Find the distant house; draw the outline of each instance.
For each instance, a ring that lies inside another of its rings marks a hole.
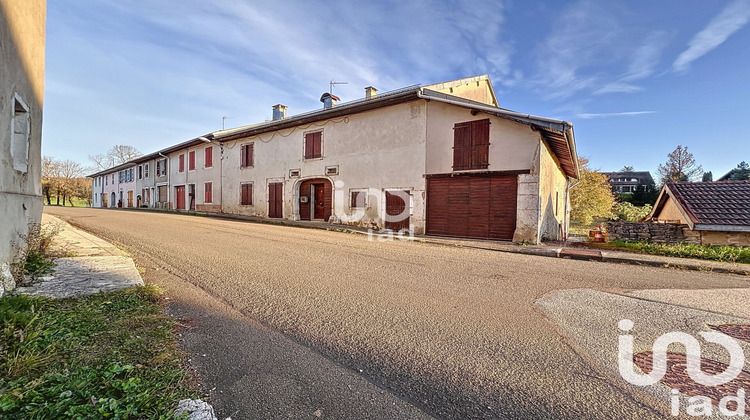
[[[285,105],[274,105],[271,121],[213,132],[128,162],[136,168],[136,204],[200,212],[219,212],[278,219],[329,221],[397,232],[406,231],[436,235],[491,239],[536,243],[544,239],[563,239],[567,234],[570,208],[569,190],[579,176],[573,126],[568,122],[500,109],[490,79],[485,75],[421,87],[417,85],[383,93],[366,86],[364,98],[344,103],[328,92],[321,95],[322,109],[287,117]],[[113,168],[90,175],[96,185],[109,176],[123,168]]]
[[[750,181],[722,181],[720,182],[670,182],[664,185],[653,209],[646,221],[661,223],[674,223],[687,224],[691,230],[701,232],[701,243],[716,245],[737,245],[750,246]]]
[[[40,223],[42,210],[41,171],[41,141],[42,111],[44,92],[46,0],[0,0],[0,214],[2,218],[0,225],[0,296],[15,286],[10,270],[10,264],[17,258],[21,237],[27,234],[29,223]]]
[[[614,192],[618,194],[634,193],[639,185],[653,185],[654,181],[649,171],[631,171],[629,172],[603,172],[603,174],[607,176]]]

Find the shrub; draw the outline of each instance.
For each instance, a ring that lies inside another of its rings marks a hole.
[[[54,269],[55,265],[51,251],[51,246],[54,239],[60,232],[60,225],[50,223],[43,225],[36,223],[29,223],[27,234],[20,236],[22,243],[18,246],[19,251],[19,255],[17,259],[11,266],[11,271],[17,283],[22,284],[27,275],[34,279],[39,276],[49,273]]]
[[[619,220],[629,222],[636,222],[641,220],[650,214],[652,206],[647,204],[641,207],[636,206],[629,202],[622,202],[615,205],[613,213],[616,219]]]

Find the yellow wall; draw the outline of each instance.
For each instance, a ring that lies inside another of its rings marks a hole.
[[[678,222],[684,224],[688,223],[687,222],[681,213],[671,197],[670,196],[660,212],[654,217],[655,220],[665,222]]]
[[[545,142],[541,140],[539,159],[540,157],[539,169],[539,190],[540,200],[539,239],[561,240],[560,233],[560,223],[565,226],[567,194],[567,179],[558,162]]]
[[[750,232],[723,232],[701,231],[701,240],[703,245],[731,245],[750,246]]]
[[[490,82],[488,76],[484,75],[449,82],[441,83],[425,86],[422,88],[460,97],[467,99],[487,104],[493,106],[498,106],[497,100],[495,96]]]

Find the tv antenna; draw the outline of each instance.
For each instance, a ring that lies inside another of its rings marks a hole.
[[[228,119],[232,119],[232,117],[224,116],[222,118],[222,130],[226,129],[225,128],[225,121]]]
[[[348,84],[348,82],[342,82],[331,80],[329,84],[330,86],[329,93],[332,94],[332,92],[334,85],[344,84]]]

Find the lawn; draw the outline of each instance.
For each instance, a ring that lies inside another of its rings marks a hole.
[[[198,397],[197,386],[185,367],[185,355],[178,350],[174,323],[162,310],[157,290],[151,287],[140,287],[117,292],[103,293],[85,297],[54,300],[20,295],[0,297],[0,419],[53,419],[64,418],[87,419],[111,418],[130,419],[170,419],[179,399]]]
[[[645,242],[632,242],[617,240],[603,244],[589,244],[592,246],[639,252],[655,255],[689,258],[693,258],[716,261],[750,264],[750,247],[706,245],[682,244],[665,244]]]

